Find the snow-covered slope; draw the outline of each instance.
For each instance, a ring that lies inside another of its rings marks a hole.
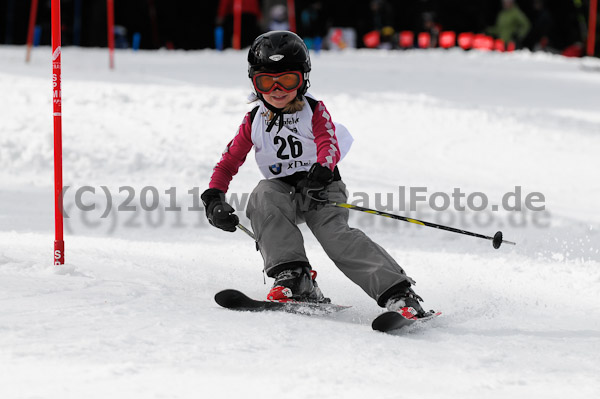
[[[249,91],[244,52],[117,52],[116,70],[110,71],[104,50],[63,49],[63,131],[66,220],[66,266],[51,266],[53,235],[51,69],[49,48],[35,49],[31,65],[25,65],[23,47],[0,47],[0,182],[0,398],[162,398],[253,398],[275,396],[305,398],[420,397],[425,398],[598,397],[600,360],[600,213],[597,206],[600,195],[600,62],[526,53],[500,54],[453,51],[363,51],[313,54],[312,94],[325,101],[334,119],[348,126],[356,141],[340,168],[353,200],[369,198],[368,205],[489,235],[499,230],[518,245],[492,249],[490,242],[357,213],[350,220],[386,248],[418,283],[416,291],[425,298],[425,307],[443,310],[443,317],[399,337],[372,332],[369,321],[382,310],[337,270],[305,228],[306,246],[324,292],[336,302],[354,307],[331,317],[237,313],[218,308],[211,297],[220,289],[236,287],[257,298],[265,296],[260,256],[244,233],[229,234],[209,227],[196,203],[220,154],[251,105],[245,102]],[[401,188],[426,187],[428,193],[485,193],[491,206],[520,186],[523,198],[534,191],[544,195],[545,211],[436,212],[424,206],[411,213],[402,210]],[[230,187],[242,203],[260,177],[251,155]],[[97,204],[95,210],[83,211],[76,204],[76,192],[86,186],[97,194],[81,191],[83,205]],[[132,192],[135,212],[121,209]],[[149,210],[155,193],[160,200],[154,211],[142,209],[141,198]],[[108,212],[106,192],[113,206]]]

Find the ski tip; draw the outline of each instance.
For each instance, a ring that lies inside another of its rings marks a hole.
[[[237,306],[238,303],[248,298],[246,295],[239,291],[232,289],[226,289],[217,293],[214,298],[216,303],[221,306],[225,308],[231,308]]]
[[[422,317],[418,318],[410,318],[397,311],[388,311],[381,314],[372,321],[372,330],[383,332],[388,332],[397,331],[415,323],[419,323],[424,322],[441,315],[442,311],[435,311],[431,310]]]

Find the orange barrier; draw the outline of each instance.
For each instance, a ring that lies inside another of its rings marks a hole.
[[[460,33],[458,36],[458,43],[460,47],[464,50],[467,50],[472,48],[473,47],[474,35],[472,32],[463,32],[465,33]]]
[[[401,31],[399,35],[399,44],[401,48],[412,48],[414,45],[414,32],[410,31]]]
[[[430,33],[426,32],[420,32],[418,36],[418,46],[421,48],[429,48],[431,43],[431,37]]]
[[[455,46],[456,42],[456,33],[453,31],[445,31],[440,33],[439,42],[440,47],[445,48],[450,48]]]
[[[364,35],[363,38],[364,45],[368,48],[377,48],[380,44],[380,32],[376,30],[369,32]]]
[[[494,50],[500,52],[504,52],[505,50],[505,44],[503,40],[501,39],[496,39],[494,42]]]
[[[484,34],[477,34],[474,36],[473,43],[473,48],[480,50],[489,51],[493,50],[494,48],[494,39],[490,36],[488,36]]]

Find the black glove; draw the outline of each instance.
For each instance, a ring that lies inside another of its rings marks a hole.
[[[308,202],[308,210],[316,210],[322,208],[328,202],[328,194],[327,189],[329,185],[333,180],[333,173],[329,168],[322,166],[318,163],[314,163],[310,169],[306,177],[298,182],[296,189],[301,193],[304,198],[304,207],[307,206],[306,202]]]
[[[220,190],[212,188],[214,189],[207,189],[201,196],[206,212],[207,219],[211,225],[228,232],[234,232],[239,222],[238,216],[234,214],[235,210],[225,201],[225,194]]]

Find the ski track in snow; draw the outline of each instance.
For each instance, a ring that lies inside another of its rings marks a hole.
[[[497,205],[504,193],[521,185],[525,194],[536,191],[545,195],[549,226],[542,229],[531,222],[536,213],[498,212],[489,223],[473,223],[477,214],[431,213],[420,218],[492,235],[497,229],[519,245],[495,249],[486,241],[356,213],[350,219],[396,258],[414,279],[427,307],[443,310],[443,316],[399,336],[372,332],[369,322],[382,310],[338,271],[303,225],[307,250],[325,294],[353,308],[333,316],[311,317],[277,313],[243,313],[218,308],[212,297],[222,288],[237,288],[258,299],[265,295],[260,256],[244,233],[228,234],[209,227],[202,212],[184,210],[194,202],[187,190],[206,187],[212,168],[250,106],[244,101],[249,91],[244,52],[117,52],[116,70],[108,71],[105,50],[65,48],[63,52],[63,134],[65,202],[70,218],[66,220],[66,266],[50,265],[53,238],[51,78],[50,49],[35,48],[31,65],[24,65],[24,47],[0,46],[0,107],[3,111],[0,139],[0,398],[196,398],[262,397],[282,394],[296,398],[449,398],[563,397],[592,398],[599,397],[600,345],[600,214],[596,208],[600,192],[600,110],[598,59],[573,60],[524,52],[501,54],[454,51],[352,52],[313,54],[312,93],[325,102],[334,119],[347,126],[355,138],[354,148],[339,167],[350,192],[373,194],[398,192],[398,186],[427,187],[429,192],[483,192]],[[156,186],[163,209],[171,200],[164,190],[176,186],[183,212],[139,212],[139,194],[144,186]],[[101,219],[105,204],[101,185],[114,194],[115,208],[127,197],[119,188],[130,185],[136,192],[137,212],[114,212]],[[250,153],[229,191],[248,194],[260,177]],[[77,187],[96,187],[96,195],[87,192],[84,202],[99,204],[94,212],[80,212],[73,204]],[[395,198],[392,211],[400,213]]]

